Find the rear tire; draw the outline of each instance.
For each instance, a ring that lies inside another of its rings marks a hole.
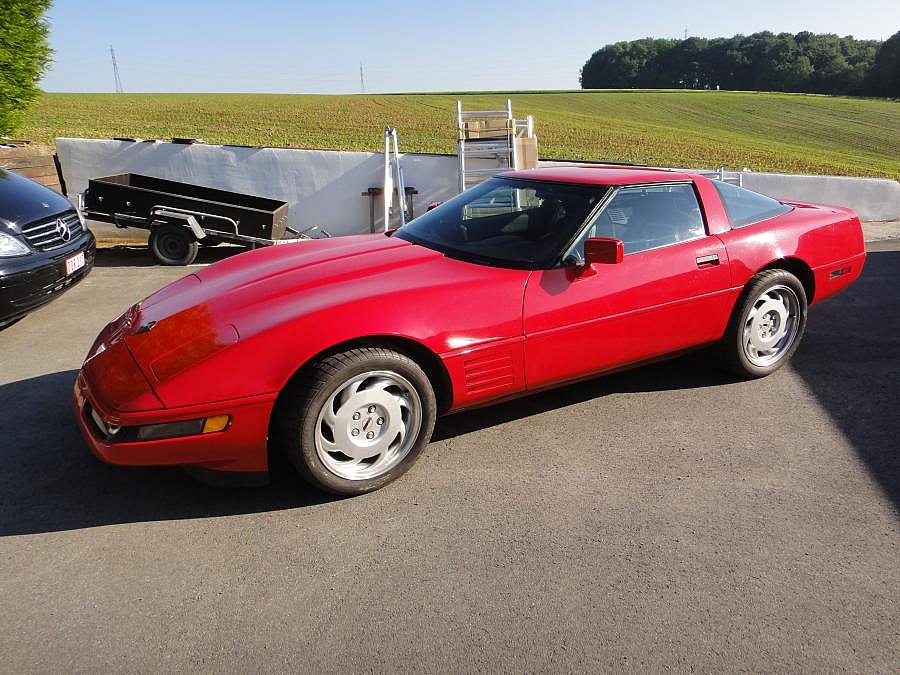
[[[807,296],[801,283],[792,273],[779,269],[761,271],[753,277],[738,300],[720,347],[720,354],[724,366],[733,373],[745,378],[758,378],[770,374],[785,364],[797,349],[805,329],[807,318]]]
[[[197,257],[199,246],[193,235],[186,227],[173,224],[162,224],[153,228],[149,238],[149,246],[154,256],[161,264],[171,266],[182,266],[191,264]]]
[[[341,495],[358,495],[381,488],[407,471],[430,440],[434,428],[437,406],[433,387],[421,367],[407,356],[385,348],[363,347],[326,357],[312,366],[306,374],[292,382],[282,394],[273,418],[273,440],[307,482],[325,491]]]

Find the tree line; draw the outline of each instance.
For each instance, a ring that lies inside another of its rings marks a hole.
[[[41,76],[50,62],[51,51],[47,43],[48,25],[42,17],[50,5],[50,0],[0,0],[0,137],[13,134],[21,123],[29,105],[40,93],[38,85]]]
[[[628,88],[676,88],[803,92],[828,94],[900,97],[900,30],[884,42],[808,32],[775,34],[767,31],[748,35],[711,39],[692,37],[683,40],[647,38],[610,44],[595,52],[582,67],[580,81],[583,89]]]

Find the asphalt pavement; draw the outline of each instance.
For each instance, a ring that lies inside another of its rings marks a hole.
[[[141,248],[101,251],[95,271],[79,286],[0,335],[0,672],[247,671],[357,672],[726,670],[896,672],[900,657],[900,459],[900,239],[872,244],[863,278],[843,294],[811,309],[807,334],[791,365],[768,378],[745,383],[721,374],[705,352],[438,421],[435,440],[405,477],[375,494],[341,501],[321,495],[282,470],[266,488],[221,490],[196,484],[180,470],[105,466],[91,456],[79,437],[70,407],[70,390],[83,356],[101,327],[132,303],[187,270],[155,267]],[[205,263],[229,253],[225,248],[202,251]]]

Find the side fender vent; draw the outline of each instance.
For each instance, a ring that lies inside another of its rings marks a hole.
[[[464,361],[464,369],[467,393],[478,393],[498,389],[510,388],[514,383],[514,376],[513,357],[510,350],[494,351],[488,355],[481,355]]]

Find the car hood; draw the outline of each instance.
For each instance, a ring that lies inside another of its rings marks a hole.
[[[35,221],[51,217],[74,208],[70,202],[60,194],[34,181],[7,170],[0,169],[0,224],[18,233],[22,225]]]
[[[187,390],[203,390],[205,401],[274,391],[297,365],[294,359],[351,339],[375,335],[389,335],[413,339],[439,354],[467,345],[521,335],[521,297],[529,271],[496,268],[452,259],[434,250],[376,233],[280,245],[241,254],[194,272],[151,295],[127,313],[118,332],[161,400],[168,406],[186,403]],[[213,357],[226,350],[232,355],[228,365]],[[254,382],[246,376],[247,368],[254,369]]]
[[[381,235],[364,235],[293,243],[258,250],[235,256],[200,270],[169,285],[139,303],[138,323],[143,326],[169,318],[189,310],[195,315],[201,307],[221,321],[225,320],[237,326],[242,337],[248,335],[263,327],[252,322],[257,308],[273,304],[287,296],[297,299],[292,306],[298,311],[303,311],[296,301],[312,299],[314,290],[319,301],[338,303],[349,295],[359,296],[374,293],[370,279],[390,270],[394,274],[412,266],[444,258],[439,252]]]

